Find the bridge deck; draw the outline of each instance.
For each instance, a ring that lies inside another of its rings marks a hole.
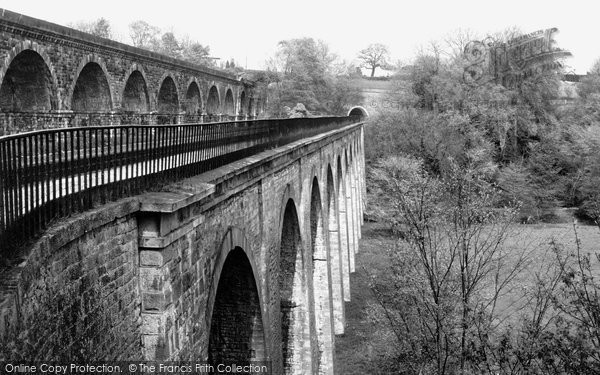
[[[350,117],[323,117],[323,118],[244,121],[206,124],[137,126],[114,126],[53,129],[0,137],[0,251],[3,255],[37,233],[52,220],[91,208],[98,202],[102,203],[147,190],[155,189],[162,184],[201,173],[271,148],[347,125],[354,120]]]

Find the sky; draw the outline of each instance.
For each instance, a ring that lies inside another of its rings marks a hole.
[[[0,7],[16,12],[62,25],[79,21],[90,21],[103,17],[108,19],[121,42],[129,43],[128,24],[140,19],[180,36],[187,35],[203,44],[210,46],[212,56],[227,60],[233,58],[237,64],[250,69],[263,69],[267,59],[275,54],[278,41],[294,38],[307,37],[324,40],[333,52],[345,61],[357,63],[356,57],[359,51],[372,43],[381,43],[388,46],[392,60],[410,64],[420,47],[436,40],[442,41],[456,33],[458,29],[468,30],[479,36],[485,36],[515,26],[525,33],[556,27],[561,31],[554,38],[558,47],[571,51],[573,56],[565,61],[571,72],[585,74],[600,55],[600,43],[596,41],[598,16],[592,1],[544,1],[508,0],[496,1],[438,0],[389,1],[377,0],[355,1],[306,0],[290,2],[282,0],[207,0],[186,1],[180,0],[158,1],[107,0],[97,1],[75,0],[1,0]]]

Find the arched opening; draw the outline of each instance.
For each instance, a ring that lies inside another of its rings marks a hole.
[[[349,274],[350,276],[349,253],[349,241],[347,221],[346,193],[345,182],[343,177],[341,157],[338,154],[337,163],[337,189],[338,205],[340,242],[341,258],[342,263],[343,291],[344,301],[350,301],[350,281]]]
[[[224,111],[225,109],[225,114],[232,116],[235,115],[235,108],[233,96],[232,92],[229,88],[226,93],[225,100],[225,106]]]
[[[52,88],[52,75],[50,70],[41,56],[36,52],[32,50],[25,50],[18,54],[11,62],[6,72],[0,88],[0,109],[4,112],[38,112],[49,111],[56,108],[56,102]]]
[[[219,113],[220,102],[217,88],[214,86],[212,86],[209,91],[209,93],[207,98],[206,111],[208,115],[214,115]]]
[[[257,116],[261,115],[263,111],[262,108],[262,99],[260,98],[258,98],[256,104],[256,114]]]
[[[177,116],[173,116],[179,112],[179,103],[176,85],[171,77],[166,77],[163,81],[160,87],[157,99],[157,110],[159,113],[158,122],[161,124],[165,124],[169,123],[173,124],[177,123]]]
[[[189,86],[187,90],[186,95],[185,108],[184,108],[186,115],[192,116],[201,114],[201,97],[200,90],[196,82],[192,82]]]
[[[369,116],[369,115],[365,108],[364,108],[360,106],[355,106],[350,109],[348,113],[348,116],[354,116],[362,118],[365,118]]]
[[[327,172],[327,215],[329,235],[328,234],[329,245],[331,278],[332,282],[332,300],[334,331],[335,334],[342,334],[344,330],[345,319],[344,308],[342,266],[339,225],[338,227],[337,195],[335,189],[333,175],[331,165],[328,165]]]
[[[265,340],[258,292],[251,265],[244,251],[236,246],[228,255],[223,265],[217,289],[211,320],[208,353],[208,362],[216,368],[217,364],[227,364],[248,365],[252,361],[264,361],[266,357]]]
[[[242,91],[241,95],[240,96],[240,107],[239,114],[240,116],[244,116],[248,113],[246,112],[247,108],[247,101],[245,91]]]
[[[285,208],[282,228],[279,281],[283,362],[284,374],[301,374],[305,373],[303,366],[307,366],[310,362],[310,352],[304,349],[311,347],[308,333],[307,298],[304,287],[302,245],[297,214],[293,200],[289,199]]]
[[[109,84],[106,76],[100,65],[94,62],[90,62],[85,65],[78,76],[73,93],[71,107],[74,112],[109,112],[112,108],[112,102],[110,92]]]
[[[247,112],[249,116],[254,116],[254,112],[253,114],[254,108],[253,106],[254,102],[254,98],[250,97],[248,101],[248,112]]]
[[[146,82],[141,72],[135,69],[130,75],[126,83],[123,95],[122,104],[123,110],[129,112],[144,113],[149,112],[149,99]]]
[[[313,262],[312,273],[312,281],[314,301],[315,324],[317,332],[317,351],[315,354],[315,365],[319,373],[332,373],[333,361],[333,341],[331,311],[331,281],[328,266],[328,251],[322,213],[319,186],[316,176],[312,180],[310,214],[311,253]]]

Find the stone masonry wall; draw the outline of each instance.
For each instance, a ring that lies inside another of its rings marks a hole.
[[[1,83],[12,60],[22,51],[31,50],[40,55],[50,70],[53,94],[57,102],[53,110],[71,110],[73,93],[79,74],[87,63],[94,62],[100,65],[108,81],[113,111],[118,111],[121,107],[125,85],[130,74],[137,69],[141,72],[146,82],[150,103],[150,110],[156,111],[159,89],[166,77],[172,77],[176,87],[180,110],[184,110],[187,90],[194,81],[199,87],[201,96],[202,108],[205,108],[209,90],[214,86],[217,88],[221,109],[224,110],[226,91],[232,90],[236,111],[239,111],[242,93],[245,92],[245,101],[255,100],[252,86],[238,80],[229,73],[195,65],[169,57],[84,33],[65,27],[0,9],[0,77]]]
[[[59,223],[34,244],[31,250],[0,284],[0,333],[5,335],[0,352],[6,358],[15,359],[15,355],[34,355],[33,359],[80,359],[183,360],[204,361],[209,359],[209,347],[212,358],[270,361],[272,374],[284,374],[282,346],[296,353],[288,355],[287,372],[333,374],[335,365],[334,347],[335,333],[344,330],[344,316],[334,308],[350,298],[344,283],[357,247],[350,239],[359,237],[357,183],[351,184],[353,165],[346,166],[351,147],[361,136],[362,124],[355,125],[296,142],[176,183],[161,192],[148,193],[106,205]],[[298,261],[294,265],[300,272],[279,273],[294,258],[282,260],[281,247],[285,207],[289,201],[293,206],[292,226],[285,231],[299,233]],[[279,286],[299,282],[299,287],[290,287],[289,324],[293,324],[293,332],[282,335],[282,311]],[[318,241],[311,239],[311,205],[313,222],[318,214],[321,224]],[[329,225],[329,217],[340,216],[339,239],[329,239],[337,227]],[[228,346],[218,338],[227,336],[238,337],[234,351],[226,353]],[[330,208],[330,202],[347,203],[345,210]],[[237,299],[247,301],[254,309],[243,310]],[[357,147],[351,163],[359,163],[362,157]],[[355,194],[336,187],[355,185]],[[221,276],[228,288],[219,291]],[[235,263],[227,260],[235,252]],[[329,193],[337,195],[328,202]],[[334,278],[332,272],[342,273]]]
[[[12,278],[12,294],[1,288],[6,303],[13,307],[7,311],[18,311],[18,317],[5,316],[0,343],[0,359],[35,361],[44,360],[78,360],[88,362],[92,360],[139,358],[141,353],[140,340],[140,303],[138,290],[137,221],[134,215],[140,205],[137,199],[126,199],[74,217],[58,224],[34,244],[26,258],[5,277]]]

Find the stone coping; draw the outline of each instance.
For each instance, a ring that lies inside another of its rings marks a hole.
[[[58,249],[95,228],[102,226],[116,219],[138,212],[171,213],[202,201],[209,203],[206,208],[217,204],[231,195],[243,189],[261,178],[262,174],[253,173],[253,171],[266,169],[273,171],[285,167],[307,153],[319,149],[325,143],[331,142],[331,137],[340,138],[365,123],[359,122],[345,127],[300,140],[226,165],[194,177],[185,179],[167,186],[162,191],[145,193],[111,202],[61,220],[55,223],[37,240],[13,260],[8,268],[0,270],[0,306],[5,304],[8,299],[18,298],[18,290],[22,272],[31,260],[39,263],[48,258]],[[175,232],[158,238],[140,238],[140,244],[149,241],[148,245],[163,246],[177,237]],[[220,193],[222,184],[235,180],[226,190],[226,194]],[[290,157],[284,158],[287,153]],[[0,333],[2,328],[0,323]]]

